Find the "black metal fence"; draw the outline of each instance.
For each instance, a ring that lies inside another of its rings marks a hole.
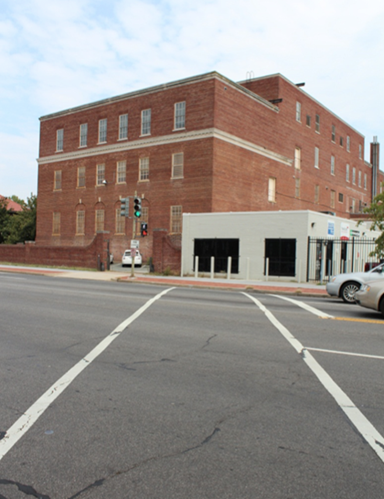
[[[329,280],[331,276],[340,273],[364,271],[366,263],[374,262],[378,261],[376,256],[370,256],[370,254],[375,248],[375,239],[361,238],[352,238],[348,240],[340,239],[321,239],[308,237],[307,279],[307,281],[319,281],[324,282]]]

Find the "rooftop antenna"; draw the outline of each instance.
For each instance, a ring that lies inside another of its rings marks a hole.
[[[254,73],[251,69],[251,71],[247,71],[246,76],[246,80],[248,81],[252,81],[250,80],[254,79]]]

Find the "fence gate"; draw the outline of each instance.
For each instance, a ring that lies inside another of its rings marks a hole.
[[[321,282],[328,281],[331,276],[340,273],[364,271],[366,263],[379,261],[377,256],[368,256],[375,248],[375,238],[370,239],[366,238],[353,238],[348,240],[340,239],[321,239],[308,237],[307,279],[307,281],[317,281]]]

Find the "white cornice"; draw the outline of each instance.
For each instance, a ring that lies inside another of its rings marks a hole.
[[[92,157],[119,152],[129,151],[138,149],[178,143],[188,141],[215,138],[263,156],[288,166],[292,166],[292,160],[286,157],[248,141],[239,138],[233,135],[214,128],[207,128],[209,129],[174,134],[131,141],[127,141],[91,148],[82,148],[77,151],[66,153],[57,153],[53,155],[40,158],[37,160],[39,165],[82,159]]]

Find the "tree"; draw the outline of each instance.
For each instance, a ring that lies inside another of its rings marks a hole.
[[[17,197],[13,196],[10,198],[22,205],[24,211],[11,214],[5,209],[6,214],[4,215],[0,204],[0,243],[10,244],[14,244],[22,242],[35,240],[36,230],[36,219],[37,197],[31,193],[31,197],[27,198],[27,202],[20,203]]]
[[[3,243],[5,238],[4,229],[8,221],[9,216],[10,216],[6,207],[6,203],[7,205],[6,199],[1,199],[0,197],[0,244]]]
[[[377,195],[373,200],[370,206],[364,209],[364,213],[368,214],[371,221],[372,221],[371,225],[370,230],[375,230],[381,232],[380,236],[376,239],[375,244],[376,245],[375,250],[371,252],[371,255],[377,255],[379,259],[384,258],[384,192]]]

